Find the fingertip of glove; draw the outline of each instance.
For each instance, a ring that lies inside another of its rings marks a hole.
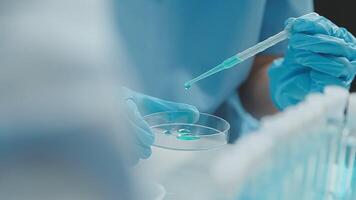
[[[290,32],[293,33],[297,33],[301,32],[310,31],[312,28],[313,30],[313,25],[310,20],[302,18],[297,18],[292,22],[291,23]]]
[[[196,108],[198,107],[192,106],[191,105],[191,110],[195,115],[199,115],[200,113],[198,109]]]
[[[132,99],[126,99],[126,104],[128,108],[131,112],[126,113],[130,116],[131,119],[140,119],[142,118],[137,106],[136,102]]]
[[[139,158],[143,159],[147,159],[148,158],[152,155],[152,151],[151,146],[142,146],[139,150],[138,154]]]
[[[194,113],[193,123],[194,121],[194,123],[198,121],[200,117],[200,113],[197,109]]]
[[[150,157],[152,153],[151,146],[152,145],[143,144],[142,142],[138,141],[137,142],[135,146],[136,148],[134,150],[135,157],[141,159],[146,159]]]
[[[183,112],[188,123],[194,123],[198,121],[199,119],[200,114],[199,110],[195,106],[183,103],[181,105],[180,103],[178,110],[183,111]]]
[[[293,22],[289,22],[291,23],[290,28],[291,26],[290,31],[292,34],[295,33],[301,33],[299,32],[310,34],[318,34],[333,35],[337,35],[336,32],[338,32],[338,27],[332,22],[326,18],[317,14],[318,13],[312,13],[312,15],[309,15],[304,17],[296,18]]]
[[[195,122],[199,120],[200,113],[198,109],[197,108],[197,107],[191,105],[187,105],[189,106],[188,109],[192,114],[192,122]]]
[[[129,108],[136,110],[137,110],[137,106],[134,100],[130,98],[126,99],[126,104],[127,104]]]
[[[145,159],[149,158],[152,154],[152,151],[150,147],[146,148],[141,152],[140,158]]]
[[[147,145],[152,146],[154,144],[155,138],[155,136],[150,130],[149,134],[150,132],[149,137],[149,138],[147,142]]]
[[[139,124],[137,124],[138,128],[137,126],[136,134],[138,138],[138,139],[141,143],[142,146],[146,146],[149,147],[153,144],[155,140],[155,136],[154,134],[148,125],[145,121],[143,121]]]
[[[298,18],[292,17],[291,17],[287,19],[284,24],[286,27],[293,25],[291,24]]]
[[[306,15],[296,18],[289,18],[286,22],[286,26],[288,25],[290,26],[290,30],[292,33],[296,32],[300,32],[309,31],[313,30],[315,26],[315,22],[320,21],[323,17],[318,14],[314,12],[313,12]]]

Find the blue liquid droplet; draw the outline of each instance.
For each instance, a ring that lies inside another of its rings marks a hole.
[[[185,83],[184,86],[186,90],[190,89],[191,87],[191,85],[187,83]]]

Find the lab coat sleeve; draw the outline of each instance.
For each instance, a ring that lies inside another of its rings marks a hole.
[[[285,22],[287,18],[294,17],[298,17],[308,13],[313,12],[314,9],[313,4],[313,0],[266,0],[265,10],[260,37],[260,41],[261,41],[283,30],[285,26]],[[287,40],[279,44],[272,47],[262,53],[262,55],[283,55],[285,50],[287,46]]]
[[[260,122],[260,121],[253,117],[250,113],[245,110],[241,102],[239,95],[235,94],[228,99],[229,104],[234,108],[240,117],[242,122],[241,121],[241,125],[240,130],[241,134],[245,134],[258,128],[259,128]]]
[[[255,130],[259,128],[260,122],[244,109],[244,108],[237,93],[234,93],[227,99],[219,109],[218,113],[217,114],[223,113],[223,117],[230,123],[230,131],[229,142],[232,143],[238,138]]]

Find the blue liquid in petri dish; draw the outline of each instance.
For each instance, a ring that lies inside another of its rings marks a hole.
[[[181,134],[191,134],[191,131],[188,129],[179,129],[177,132]]]
[[[180,129],[176,132],[178,132],[178,135],[175,137],[179,140],[186,140],[184,141],[196,140],[200,139],[200,137],[192,134],[190,130],[188,129]]]

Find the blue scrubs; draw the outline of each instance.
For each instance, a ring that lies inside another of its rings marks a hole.
[[[120,53],[119,57],[121,70],[132,70],[130,76],[131,82],[128,86],[143,93],[168,100],[187,103],[197,106],[201,112],[214,113],[219,109],[225,119],[229,121],[232,126],[232,132],[235,137],[250,126],[254,126],[252,117],[241,108],[237,93],[237,89],[248,76],[253,59],[243,63],[236,67],[204,80],[195,85],[188,92],[184,88],[184,82],[193,78],[209,69],[228,57],[239,52],[280,31],[284,28],[284,22],[287,18],[300,16],[313,10],[312,0],[223,0],[219,1],[199,0],[115,0],[115,10],[117,22],[117,32],[119,39]],[[268,50],[263,54],[283,55],[287,44],[282,44]]]

